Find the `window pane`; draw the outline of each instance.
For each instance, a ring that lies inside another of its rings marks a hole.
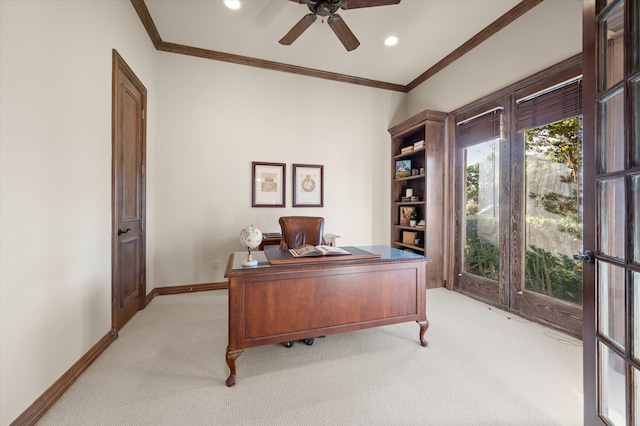
[[[603,172],[612,172],[624,169],[624,114],[623,91],[621,90],[610,97],[601,103],[600,113],[601,133],[602,131],[600,152],[601,158],[601,167]]]
[[[631,139],[633,145],[631,146],[632,156],[632,166],[640,166],[640,79],[633,82],[631,95],[632,99],[633,109],[631,113],[635,115],[636,118],[631,121],[634,123],[633,133]],[[638,31],[639,35],[640,31]]]
[[[495,139],[464,149],[465,167],[466,172],[465,181],[465,233],[464,270],[469,273],[491,279],[498,280],[499,276],[499,197],[499,139]]]
[[[640,408],[640,392],[638,392],[638,387],[640,384],[640,371],[633,367],[634,385],[632,388],[633,395],[632,397],[634,401],[634,407],[636,407],[635,412],[635,417],[633,422],[634,426],[640,425],[640,410],[637,408]]]
[[[605,61],[605,77],[606,79],[604,87],[605,90],[611,87],[622,80],[624,76],[624,2],[621,2],[620,4],[605,21],[603,27],[606,37],[606,43],[604,55]]]
[[[625,269],[603,261],[598,261],[598,330],[599,334],[608,338],[617,344],[623,350],[626,344],[625,337]]]
[[[610,424],[623,426],[626,425],[625,375],[625,364],[624,359],[619,356],[605,345],[600,342],[599,349],[600,354],[599,361],[600,391],[600,414],[608,420]]]
[[[633,338],[632,355],[636,360],[640,360],[640,273],[632,270],[630,279],[633,290],[633,313],[634,323]],[[640,405],[636,407],[640,410]],[[636,382],[636,384],[640,384],[640,382]]]
[[[525,255],[526,262],[525,289],[577,304],[582,305],[582,262],[573,261],[573,254],[582,252],[582,160],[581,118],[575,117],[529,130],[525,134]]]
[[[631,183],[630,187],[631,197],[631,205],[632,229],[631,231],[632,239],[631,243],[633,252],[632,256],[635,263],[640,263],[640,175],[631,175]]]
[[[616,258],[620,260],[625,260],[625,207],[624,184],[623,178],[617,178],[615,179],[605,180],[599,181],[597,185],[598,197],[598,202],[599,224],[597,237],[598,253]]]

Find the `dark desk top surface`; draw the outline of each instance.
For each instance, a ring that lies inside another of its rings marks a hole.
[[[380,245],[373,246],[362,246],[354,247],[358,250],[367,252],[380,254],[380,257],[369,259],[359,259],[349,260],[347,256],[334,260],[330,260],[321,263],[340,264],[347,264],[357,262],[371,262],[390,261],[413,260],[431,261],[423,255],[413,253],[403,250]],[[264,251],[251,251],[252,258],[258,261],[258,265],[254,267],[242,267],[242,261],[246,260],[247,255],[246,251],[232,253],[233,263],[228,273],[232,271],[246,271],[264,268],[283,268],[292,267],[291,264],[285,265],[271,265],[268,260]],[[270,247],[266,246],[264,250],[279,250],[277,246]],[[293,266],[312,264],[301,261]],[[350,247],[341,247],[348,250]]]

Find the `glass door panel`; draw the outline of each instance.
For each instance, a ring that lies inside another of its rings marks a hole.
[[[600,395],[599,414],[610,422],[609,424],[622,426],[626,425],[625,377],[625,360],[605,345],[601,343],[599,346],[599,364],[598,368],[600,379]]]
[[[631,271],[630,283],[633,289],[633,334],[632,355],[636,362],[640,360],[640,272]],[[636,383],[640,383],[636,379]]]
[[[633,221],[631,230],[632,236],[632,258],[634,263],[640,264],[640,175],[636,174],[631,176],[630,188],[631,196],[631,216]]]
[[[600,222],[597,232],[597,241],[598,253],[604,255],[620,260],[624,260],[625,254],[625,213],[624,178],[616,178],[598,182],[597,190],[598,194],[598,215]]]
[[[624,2],[621,2],[603,23],[603,29],[605,33],[606,41],[605,50],[602,54],[606,61],[605,68],[606,74],[604,91],[612,87],[624,78],[623,58],[624,54],[624,33],[623,29],[624,19]]]
[[[573,254],[582,252],[582,152],[581,123],[580,117],[574,117],[529,130],[525,135],[525,289],[580,305],[582,304],[582,263],[577,263],[572,259]]]
[[[632,158],[632,162],[631,166],[634,167],[640,166],[640,121],[637,116],[633,125],[633,129],[635,137],[631,139],[632,144],[631,149]],[[633,81],[632,90],[631,96],[632,98],[633,108],[636,114],[640,114],[640,79]]]
[[[640,381],[640,370],[632,366],[634,383],[634,388]],[[634,412],[634,416],[633,425],[636,426],[640,425],[640,412],[636,409]],[[635,407],[640,407],[640,392],[634,392],[635,397],[633,403]]]
[[[606,262],[598,261],[598,331],[600,335],[608,338],[622,350],[626,347],[625,334],[625,269]]]
[[[612,172],[624,169],[624,144],[619,143],[624,140],[624,93],[621,88],[601,103],[602,120],[601,124],[602,134],[600,151],[601,155],[601,168],[603,172]]]
[[[465,182],[464,206],[465,210],[464,219],[465,242],[463,255],[464,259],[463,266],[465,272],[485,278],[499,280],[500,259],[499,244],[499,138],[464,149],[463,154],[464,158]]]

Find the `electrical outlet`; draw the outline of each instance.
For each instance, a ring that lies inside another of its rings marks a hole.
[[[215,260],[213,262],[213,270],[217,270],[218,268],[218,262],[219,261]]]

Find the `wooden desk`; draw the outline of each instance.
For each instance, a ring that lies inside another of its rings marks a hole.
[[[226,381],[227,386],[234,386],[236,382],[236,360],[246,348],[308,338],[416,320],[419,325],[419,340],[422,346],[427,346],[424,336],[429,324],[427,319],[425,306],[426,264],[429,260],[423,256],[384,246],[369,246],[357,248],[382,255],[377,258],[281,265],[269,265],[264,252],[253,252],[253,257],[259,261],[258,267],[244,268],[240,264],[246,257],[246,252],[238,252],[230,255],[225,274],[229,281],[229,329],[226,361],[230,369],[230,374]]]

